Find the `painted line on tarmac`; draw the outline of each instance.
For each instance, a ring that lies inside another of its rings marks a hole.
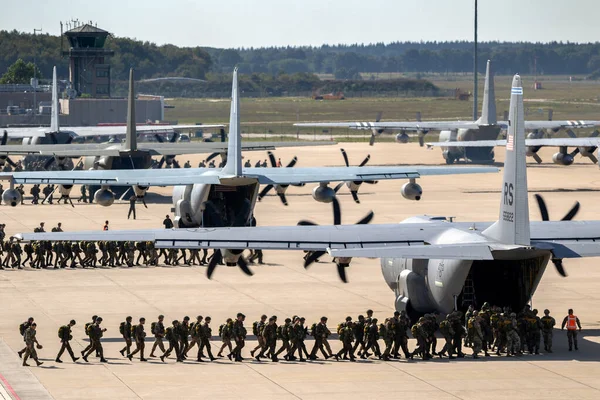
[[[20,400],[20,398],[6,379],[1,373],[0,376],[0,397],[7,400]]]

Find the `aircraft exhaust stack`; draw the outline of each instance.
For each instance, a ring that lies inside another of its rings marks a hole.
[[[499,220],[483,232],[483,234],[504,244],[530,246],[530,230],[527,181],[523,96],[523,90],[520,75],[515,75],[512,83],[509,118],[509,125],[507,135],[506,151],[503,182],[501,193]]]

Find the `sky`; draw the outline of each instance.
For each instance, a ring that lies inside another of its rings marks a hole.
[[[30,32],[41,28],[43,33],[60,34],[60,23],[73,19],[92,22],[116,36],[134,38],[159,44],[171,43],[180,46],[200,46],[226,48],[364,43],[403,41],[429,41],[472,40],[474,0],[303,0],[294,2],[287,0],[224,0],[220,1],[192,0],[147,0],[141,1],[119,0],[70,1],[65,0],[0,0],[0,29]],[[600,42],[600,32],[597,28],[600,0],[479,0],[479,41],[547,41]]]

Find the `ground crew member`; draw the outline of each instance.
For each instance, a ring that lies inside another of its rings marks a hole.
[[[55,360],[58,363],[63,363],[60,359],[66,348],[74,363],[80,358],[75,357],[69,342],[72,340],[71,329],[76,324],[76,320],[71,320],[68,325],[64,325],[59,328],[58,335],[60,339],[62,345],[60,350]]]
[[[122,336],[125,341],[125,346],[120,352],[123,357],[129,357],[132,344],[132,316],[127,316],[125,321],[120,324],[119,330]]]
[[[553,353],[552,349],[553,329],[556,323],[555,319],[550,316],[550,312],[547,308],[544,311],[544,317],[541,318],[542,329],[542,333],[544,344],[544,349],[549,353]]]
[[[207,316],[204,320],[204,324],[198,323],[197,329],[199,330],[200,345],[199,343],[198,356],[197,361],[202,363],[203,350],[206,348],[207,353],[211,362],[217,359],[212,355],[210,340],[212,336],[212,330],[210,327],[211,317]]]
[[[163,321],[164,321],[164,316],[159,314],[157,322],[151,324],[151,333],[154,335],[155,339],[150,355],[150,357],[155,357],[154,352],[158,346],[164,355],[166,349],[164,348],[163,339],[165,335],[165,329]]]
[[[232,344],[231,344],[233,325],[233,320],[229,317],[224,324],[219,327],[219,335],[221,338],[223,343],[217,355],[219,357],[223,357],[222,352],[227,346],[231,354],[232,352]]]
[[[106,220],[104,225],[103,228],[104,231],[108,231],[109,229],[109,222],[110,221]]]
[[[163,221],[163,226],[164,224],[165,229],[170,229],[174,227],[173,222],[168,214]]]
[[[43,362],[39,362],[36,349],[43,349],[42,345],[38,342],[36,338],[36,333],[37,325],[34,321],[27,329],[24,336],[26,347],[23,359],[23,365],[28,367],[27,360],[31,357],[35,361],[37,366],[43,365]]]
[[[581,325],[578,317],[573,314],[573,309],[568,309],[568,315],[564,318],[562,323],[561,330],[564,330],[565,326],[567,327],[567,334],[569,349],[569,351],[572,351],[573,343],[576,351],[578,349],[577,334],[577,330],[581,331]]]
[[[101,328],[100,325],[102,321],[102,317],[97,317],[95,323],[89,327],[89,334],[92,341],[92,345],[88,352],[82,357],[85,362],[88,362],[87,358],[93,351],[97,351],[97,352],[100,357],[100,362],[107,362],[103,355],[103,350],[102,346],[101,341],[103,334],[107,329],[105,328]]]
[[[23,322],[19,327],[19,331],[25,342],[25,333],[30,326],[34,323],[34,319],[33,317],[29,317],[27,321]],[[18,352],[19,358],[22,358],[22,356],[25,352],[27,350],[27,346],[26,345],[23,349]]]
[[[133,217],[134,221],[136,219],[136,215],[135,204],[137,200],[137,196],[133,195],[129,198],[129,204],[130,204],[127,218],[129,219],[132,213],[133,213]]]
[[[132,361],[134,355],[140,352],[140,361],[145,362],[148,360],[144,358],[145,340],[146,334],[144,330],[145,318],[143,317],[139,319],[139,324],[135,326],[132,331],[134,338],[136,342],[136,349],[132,353],[128,354],[129,361]]]

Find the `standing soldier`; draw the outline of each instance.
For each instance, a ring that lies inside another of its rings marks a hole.
[[[257,339],[258,345],[250,352],[252,357],[254,357],[255,352],[258,350],[264,351],[265,343],[263,335],[263,331],[266,325],[267,319],[267,315],[262,315],[260,321],[255,321],[252,326],[253,330],[253,333]]]
[[[379,346],[378,341],[379,337],[378,322],[377,318],[367,317],[369,324],[365,326],[364,330],[365,334],[365,340],[366,344],[360,358],[367,359],[368,357],[368,350],[373,349],[375,356],[381,359],[382,355]]]
[[[185,316],[183,320],[179,325],[177,334],[178,334],[180,342],[180,354],[177,356],[183,360],[187,359],[186,352],[189,344],[188,340],[189,332],[189,320],[190,320],[189,316]]]
[[[555,319],[550,316],[550,312],[547,308],[544,311],[544,317],[541,318],[542,330],[544,345],[544,349],[549,353],[553,353],[552,349],[553,329],[556,323]]]
[[[231,354],[232,350],[232,344],[231,344],[233,325],[233,320],[229,317],[224,324],[219,327],[219,335],[223,343],[217,355],[219,357],[223,357],[222,353],[226,346]]]
[[[134,221],[136,219],[136,215],[135,204],[137,200],[137,196],[133,195],[129,198],[129,208],[128,215],[127,219],[130,219],[131,214],[133,213],[133,217]]]
[[[259,355],[257,355],[256,359],[259,360],[260,358],[265,356],[265,350],[268,350],[268,354],[270,354],[272,362],[278,362],[278,359],[275,354],[276,351],[277,331],[276,317],[270,317],[268,323],[263,329],[263,333],[262,334],[264,342],[264,346]]]
[[[236,346],[233,350],[228,356],[229,360],[234,360],[237,362],[242,362],[243,359],[241,355],[241,351],[245,345],[245,340],[247,333],[247,331],[243,324],[245,319],[245,315],[241,313],[237,313],[237,318],[233,325],[232,337],[235,340]]]
[[[165,320],[163,315],[158,315],[158,321],[151,324],[151,333],[154,335],[155,339],[150,355],[150,357],[155,357],[154,353],[157,347],[165,354],[165,347],[164,349],[163,339],[165,335],[165,329],[163,321]]]
[[[481,319],[479,315],[478,311],[474,310],[472,318],[468,321],[468,327],[471,332],[471,338],[473,354],[473,358],[479,358],[478,354],[482,351],[483,341],[484,335],[481,326]]]
[[[448,353],[448,359],[454,359],[453,352],[453,347],[452,340],[455,333],[452,326],[453,325],[452,321],[451,321],[455,314],[451,313],[447,315],[445,320],[441,321],[439,327],[440,331],[444,338],[445,342],[444,346],[440,352],[438,352],[438,356],[441,358]]]
[[[200,338],[199,336],[201,323],[202,325],[203,317],[201,316],[197,316],[197,319],[195,323],[190,324],[189,331],[191,336],[191,340],[188,345],[185,351],[185,354],[187,358],[187,354],[196,344],[200,347]]]
[[[55,360],[58,363],[63,363],[60,359],[66,348],[74,363],[80,358],[75,357],[71,347],[69,341],[72,340],[71,329],[76,324],[76,320],[71,320],[68,325],[64,325],[60,327],[58,331],[58,335],[62,345],[60,350]]]
[[[351,320],[342,325],[339,334],[339,339],[343,345],[342,349],[335,355],[336,360],[339,361],[339,358],[348,354],[349,358],[352,362],[356,361],[354,356],[352,344],[353,340],[354,342],[353,324]]]
[[[581,331],[581,325],[578,317],[573,314],[573,309],[568,309],[568,315],[564,318],[562,323],[561,330],[564,330],[565,326],[567,326],[567,334],[569,349],[569,351],[572,351],[573,343],[574,343],[575,350],[578,350],[577,334],[577,330]]]
[[[36,331],[37,325],[34,321],[27,329],[24,336],[26,347],[23,359],[23,365],[28,367],[27,360],[30,356],[35,361],[37,366],[44,364],[38,360],[36,349],[43,349],[42,345],[37,341],[36,336]]]
[[[203,324],[199,323],[198,322],[197,329],[199,328],[199,334],[200,340],[198,352],[198,357],[197,361],[202,363],[201,357],[203,353],[203,349],[206,348],[207,353],[210,359],[210,361],[214,361],[216,358],[212,355],[210,340],[212,336],[212,330],[210,327],[211,317],[207,316],[205,319]]]
[[[520,336],[518,332],[518,326],[516,317],[516,313],[512,312],[509,316],[506,322],[505,320],[506,340],[507,356],[518,355],[522,355],[521,349]]]
[[[29,316],[28,320],[19,325],[19,331],[25,342],[25,333],[30,326],[34,323],[34,318]],[[22,358],[22,356],[25,352],[27,350],[27,346],[26,345],[23,349],[18,352],[19,358]]]
[[[78,203],[82,201],[85,203],[87,203],[87,190],[86,185],[81,185],[80,190],[81,195],[78,199]]]
[[[139,324],[134,327],[133,332],[134,338],[136,342],[136,349],[132,353],[128,354],[129,361],[132,361],[134,355],[140,352],[140,361],[145,362],[148,360],[144,358],[145,340],[146,334],[144,330],[145,318],[139,318]]]
[[[30,194],[32,195],[32,204],[39,204],[39,197],[40,191],[39,184],[35,184],[30,190]]]
[[[286,352],[285,359],[288,360],[288,355],[290,351],[289,338],[289,334],[291,323],[292,322],[290,318],[286,318],[283,324],[277,327],[277,338],[282,341],[282,345],[278,351],[275,354],[276,358],[280,354],[285,351]]]
[[[353,349],[353,353],[356,353],[358,349],[357,355],[362,356],[361,350],[364,350],[365,346],[364,340],[365,326],[365,319],[363,315],[358,315],[358,321],[354,322],[353,327],[354,331],[355,343]],[[360,350],[359,348],[360,345]]]
[[[386,318],[384,326],[385,328],[383,336],[384,342],[386,346],[382,358],[385,361],[389,361],[393,346],[394,339],[395,322],[395,318]]]
[[[538,310],[534,309],[531,316],[530,316],[528,328],[528,335],[530,335],[529,342],[529,349],[530,355],[533,351],[534,354],[540,354],[539,352],[541,339],[541,335],[542,325],[541,320],[538,316]]]
[[[457,357],[462,358],[464,357],[464,353],[462,351],[462,339],[465,335],[465,330],[464,326],[461,321],[462,316],[462,312],[456,311],[452,320],[452,328],[454,332],[453,343],[453,350],[457,355]]]
[[[132,344],[132,316],[127,316],[125,321],[120,323],[119,331],[125,341],[125,346],[120,352],[123,357],[129,357]]]
[[[177,362],[183,362],[183,360],[180,356],[179,341],[178,333],[179,329],[179,321],[175,320],[172,322],[172,326],[166,328],[165,333],[165,337],[169,342],[169,347],[165,353],[160,357],[161,361],[164,362],[164,359],[168,357],[173,350],[175,353],[177,358]]]
[[[107,361],[103,355],[103,350],[102,346],[101,341],[103,334],[106,330],[106,328],[101,328],[100,325],[102,321],[102,317],[97,317],[95,324],[90,325],[89,329],[90,337],[92,341],[92,346],[84,356],[82,357],[85,362],[88,362],[87,358],[93,351],[97,351],[100,357],[100,362],[106,363]]]

